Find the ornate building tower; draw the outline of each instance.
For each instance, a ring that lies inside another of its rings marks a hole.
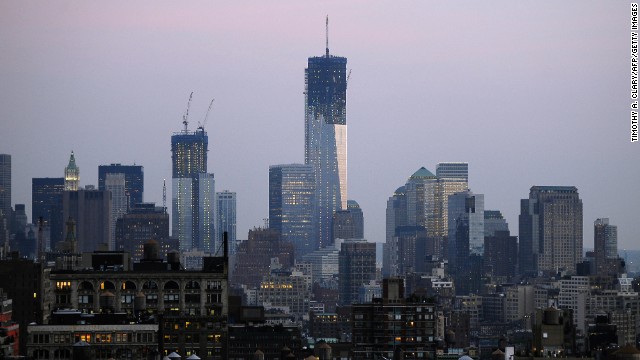
[[[79,183],[80,175],[79,167],[77,167],[75,160],[74,152],[72,151],[70,156],[68,165],[65,168],[65,184],[64,191],[77,191],[79,187]]]

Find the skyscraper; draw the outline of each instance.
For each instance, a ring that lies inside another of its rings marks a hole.
[[[74,153],[72,150],[67,167],[65,167],[65,186],[64,191],[77,191],[79,188],[80,171],[78,166],[76,164]]]
[[[450,195],[467,190],[468,188],[468,163],[460,162],[443,162],[436,165],[436,176],[438,180],[435,197],[435,228],[430,232],[436,244],[437,256],[446,257],[448,249],[448,226],[449,222],[448,217],[448,200]]]
[[[129,253],[133,261],[138,261],[143,258],[144,252],[144,244],[152,240],[157,241],[163,249],[169,238],[169,216],[162,207],[156,207],[154,203],[138,203],[127,213],[117,220],[115,242],[115,251],[125,251]]]
[[[617,274],[618,263],[619,263],[617,250],[617,226],[609,224],[609,218],[599,218],[594,223],[594,246],[595,260],[596,274],[601,275],[608,275]]]
[[[364,238],[364,217],[362,209],[356,200],[347,200],[347,208],[351,214],[353,219],[354,229],[354,238],[360,239]]]
[[[130,209],[136,204],[143,203],[144,199],[143,195],[144,191],[144,170],[143,166],[137,165],[131,165],[112,164],[108,165],[100,165],[98,169],[98,190],[105,190],[105,182],[107,174],[124,174],[125,182],[125,193],[128,198],[128,205]]]
[[[215,225],[217,236],[217,242],[222,244],[224,231],[228,233],[228,238],[229,250],[230,254],[235,254],[237,249],[236,218],[236,193],[225,190],[221,192],[216,192],[215,198],[216,208],[216,220]]]
[[[201,126],[195,132],[188,131],[186,118],[184,130],[173,134],[171,138],[172,164],[172,227],[173,237],[178,238],[181,250],[190,250],[196,248],[211,254],[216,249],[214,228],[215,218],[215,190],[214,175],[207,173],[208,136]]]
[[[363,239],[351,239],[344,241],[341,245],[341,249],[339,255],[339,299],[341,304],[348,305],[357,302],[360,287],[364,284],[368,284],[370,280],[375,280],[376,268],[376,243],[370,243]]]
[[[110,244],[111,238],[111,196],[110,191],[90,190],[81,189],[76,191],[64,191],[63,196],[63,214],[65,221],[72,219],[76,224],[76,230],[77,252],[91,252],[100,249],[104,246]],[[66,238],[68,229],[65,226],[63,234]]]
[[[111,238],[109,244],[109,250],[115,250],[116,224],[117,220],[125,214],[127,213],[128,208],[128,204],[125,187],[125,174],[121,173],[107,173],[104,183],[104,190],[110,191],[111,195]]]
[[[304,255],[317,249],[317,237],[314,205],[316,197],[316,183],[313,166],[301,164],[288,164],[286,165],[275,165],[269,167],[269,227],[278,231],[282,240],[292,242],[295,247],[295,259],[301,259]]]
[[[469,190],[456,193],[448,197],[448,234],[449,258],[452,269],[457,268],[464,268],[468,262],[470,254],[483,255],[484,237],[484,194],[475,194]]]
[[[7,154],[0,154],[0,210],[2,213],[0,217],[3,216],[9,221],[11,215],[12,205],[11,190],[12,192],[11,173],[11,155]]]
[[[575,275],[577,263],[582,261],[583,241],[583,206],[576,187],[570,186],[533,186],[530,190],[529,199],[522,199],[519,220],[519,265],[521,274],[534,274],[538,273],[553,274],[563,270]]]
[[[316,210],[318,222],[318,243],[316,247],[323,247],[331,243],[331,220],[334,212],[347,208],[347,135],[346,112],[346,91],[347,87],[346,58],[330,55],[327,38],[326,52],[324,56],[310,57],[305,72],[305,163],[313,166],[316,178]]]
[[[40,217],[42,217],[44,222],[45,228],[48,224],[49,232],[50,249],[55,249],[57,243],[63,240],[63,232],[64,222],[62,208],[62,198],[65,182],[64,177],[58,178],[32,178],[32,222],[37,225]]]

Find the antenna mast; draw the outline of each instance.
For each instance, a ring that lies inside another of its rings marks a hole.
[[[328,14],[326,17],[326,56],[329,57],[329,34],[328,25],[329,21],[328,18]]]
[[[166,215],[167,210],[166,203],[166,179],[163,179],[163,210]]]

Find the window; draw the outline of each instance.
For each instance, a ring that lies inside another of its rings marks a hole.
[[[79,295],[78,298],[78,303],[81,304],[92,304],[93,302],[93,296],[91,295]]]
[[[71,288],[71,282],[69,281],[57,281],[56,284],[56,290],[70,290]]]

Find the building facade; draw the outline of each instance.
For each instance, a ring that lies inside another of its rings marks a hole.
[[[467,264],[469,255],[472,254],[482,255],[484,252],[484,194],[475,194],[469,190],[453,194],[448,197],[448,234],[449,256],[450,263],[452,268],[460,268]]]
[[[370,243],[363,239],[345,240],[341,245],[341,249],[339,255],[339,298],[340,304],[346,305],[354,303],[358,301],[360,287],[364,284],[368,284],[371,280],[375,280],[376,276],[376,243]]]
[[[144,244],[150,240],[154,240],[160,244],[161,250],[166,248],[162,245],[167,243],[169,239],[169,216],[162,207],[157,207],[152,203],[142,203],[136,205],[126,214],[119,218],[116,224],[115,246],[115,250],[128,252],[133,261],[138,261],[142,259],[144,255]]]
[[[181,251],[196,249],[202,250],[208,253],[214,253],[220,246],[216,242],[215,227],[215,186],[214,175],[207,172],[208,136],[202,127],[193,132],[187,130],[186,120],[185,129],[171,136],[172,166],[172,235],[179,240]]]
[[[605,276],[608,275],[617,275],[619,262],[618,258],[617,239],[617,226],[609,224],[609,218],[599,218],[594,223],[594,246],[595,260],[596,274]]]
[[[305,71],[305,163],[313,166],[316,178],[316,218],[318,222],[318,242],[316,248],[324,247],[331,243],[331,221],[334,212],[347,208],[347,144],[346,101],[347,79],[346,68],[347,58],[330,55],[327,43],[326,55],[308,58],[308,65]]]
[[[111,238],[109,244],[109,249],[114,250],[115,248],[116,223],[119,218],[126,214],[129,208],[129,203],[127,199],[125,183],[125,175],[121,173],[107,173],[105,181],[105,189],[111,192],[111,222],[110,226]]]
[[[32,221],[35,225],[39,223],[39,218],[42,217],[44,224],[49,230],[49,244],[48,248],[54,249],[57,242],[63,240],[63,228],[64,224],[62,210],[62,196],[64,189],[64,178],[32,178]]]
[[[521,199],[521,212],[519,218],[519,265],[521,274],[554,274],[560,271],[565,271],[571,274],[576,274],[576,264],[582,261],[583,243],[583,206],[576,187],[570,186],[533,186],[530,190],[529,199]]]
[[[221,192],[216,192],[215,198],[216,216],[215,226],[216,234],[216,242],[220,244],[223,240],[224,233],[227,232],[229,247],[230,254],[235,254],[237,249],[236,217],[236,207],[237,203],[236,198],[236,193],[225,190]]]
[[[12,206],[12,200],[11,195],[12,195],[11,162],[11,155],[7,154],[0,154],[0,213],[8,219],[10,218]]]
[[[92,252],[111,243],[111,195],[110,191],[90,190],[81,189],[76,191],[63,191],[63,217],[66,221],[70,218],[74,220],[76,225],[76,231],[75,235],[77,243],[77,248],[78,252]],[[63,230],[63,236],[65,239],[68,235],[68,228],[65,226]]]
[[[106,187],[107,174],[123,174],[125,181],[125,194],[128,200],[128,205],[130,209],[136,204],[144,202],[144,170],[143,166],[137,165],[124,165],[116,163],[117,164],[103,165],[98,166],[98,189],[103,191]]]
[[[275,165],[269,167],[269,227],[279,232],[282,240],[291,242],[295,247],[295,253],[296,259],[300,259],[305,255],[317,249],[318,243],[317,221],[315,216],[316,194],[316,183],[313,165],[293,164],[287,165]]]

